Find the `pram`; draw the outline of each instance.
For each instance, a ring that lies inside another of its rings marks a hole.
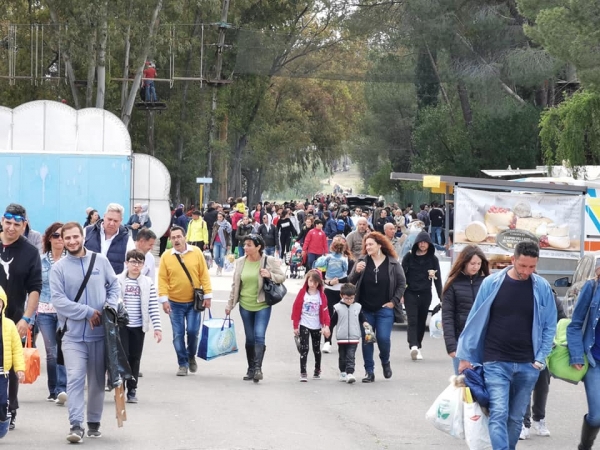
[[[290,278],[303,278],[306,270],[302,262],[302,248],[300,244],[296,243],[295,242],[290,252],[286,253],[285,257],[287,266],[286,271],[286,275]]]

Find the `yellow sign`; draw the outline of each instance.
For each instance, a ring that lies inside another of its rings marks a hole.
[[[446,189],[448,189],[448,194],[453,194],[454,190],[454,186],[453,185],[447,186],[447,183],[443,182],[441,182],[439,187],[435,187],[431,188],[431,192],[433,193],[440,194],[446,194]]]
[[[426,175],[424,176],[423,177],[423,187],[430,188],[439,188],[441,183],[441,177],[439,176],[434,176]]]

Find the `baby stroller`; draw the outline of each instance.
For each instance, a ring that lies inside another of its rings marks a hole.
[[[211,269],[213,265],[213,260],[211,252],[207,249],[208,250],[204,250],[203,255],[205,259],[208,269]]]
[[[302,249],[299,244],[295,245],[289,253],[289,277],[294,279],[299,278],[303,278],[306,269],[302,263]],[[288,258],[288,254],[286,254],[286,259]]]

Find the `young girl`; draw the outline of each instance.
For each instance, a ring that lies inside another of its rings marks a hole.
[[[293,328],[295,336],[300,336],[300,365],[301,371],[300,382],[307,382],[307,375],[306,366],[309,347],[309,334],[312,341],[312,345],[315,358],[315,367],[313,379],[320,379],[321,367],[321,353],[320,348],[321,332],[328,338],[330,334],[329,328],[330,320],[326,299],[323,288],[324,285],[321,273],[317,270],[309,270],[305,278],[305,283],[294,301],[292,313]]]

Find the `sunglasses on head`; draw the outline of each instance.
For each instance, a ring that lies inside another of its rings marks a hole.
[[[5,212],[3,216],[5,219],[9,220],[13,220],[16,222],[20,223],[25,221],[26,219],[24,216],[12,214],[12,213]]]

